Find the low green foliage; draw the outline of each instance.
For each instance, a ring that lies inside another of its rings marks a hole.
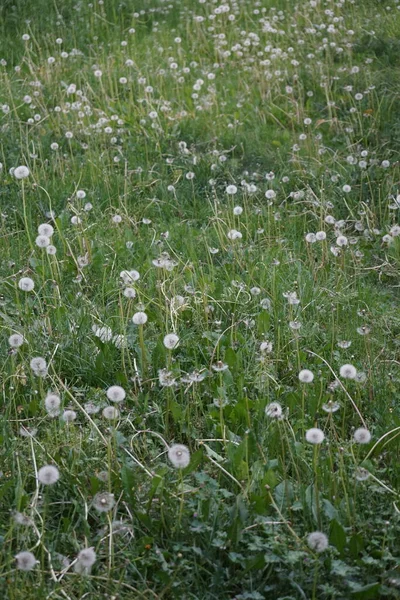
[[[1,3],[0,76],[1,107],[0,232],[0,351],[2,357],[0,415],[0,595],[10,600],[53,599],[312,600],[400,598],[399,549],[400,520],[399,289],[400,226],[399,2],[306,1],[150,2],[17,0]]]

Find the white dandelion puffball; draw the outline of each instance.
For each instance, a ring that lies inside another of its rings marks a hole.
[[[11,348],[17,348],[21,346],[25,341],[23,335],[16,333],[11,335],[8,339],[8,342]]]
[[[103,417],[109,420],[115,420],[119,418],[119,410],[113,406],[108,406],[103,409],[102,413]]]
[[[91,548],[86,548],[82,550],[78,553],[77,560],[77,562],[81,564],[79,565],[87,569],[93,566],[93,565],[96,561],[96,552],[95,552],[93,547],[89,547]]]
[[[32,291],[34,288],[34,282],[31,278],[27,277],[24,277],[19,280],[18,285],[19,289],[23,291],[28,292]]]
[[[342,247],[347,246],[348,244],[348,240],[346,236],[345,236],[342,235],[337,237],[336,242],[337,246]]]
[[[273,402],[269,404],[268,404],[265,409],[265,414],[269,417],[275,419],[280,419],[282,416],[282,409],[281,405],[277,402]]]
[[[300,371],[298,377],[301,383],[310,383],[312,382],[314,378],[314,374],[310,370],[306,369],[304,369]]]
[[[347,184],[343,185],[342,189],[344,193],[349,193],[351,190],[351,186]]]
[[[108,399],[112,402],[117,402],[117,403],[121,402],[125,399],[126,395],[126,392],[121,386],[115,385],[110,387],[107,390],[107,395]]]
[[[115,501],[114,494],[107,492],[98,492],[93,499],[93,504],[94,508],[100,512],[107,512],[111,510],[115,505]]]
[[[124,289],[123,294],[126,298],[133,299],[136,297],[136,291],[135,289],[131,287],[128,287]]]
[[[243,212],[243,208],[240,206],[235,206],[233,210],[233,214],[236,216],[240,216]]]
[[[233,195],[237,193],[237,188],[236,186],[232,184],[233,185],[228,185],[226,188],[226,193],[229,195]]]
[[[28,167],[24,166],[19,166],[14,169],[13,174],[16,179],[23,179],[27,178],[30,174],[30,171]]]
[[[353,437],[354,437],[355,442],[361,444],[368,444],[370,441],[372,436],[368,429],[364,428],[358,428],[354,433]]]
[[[45,248],[49,246],[50,244],[50,238],[44,235],[40,235],[36,237],[35,241],[36,245],[40,248]]]
[[[323,532],[316,531],[309,534],[307,540],[308,546],[313,550],[318,553],[320,553],[324,551],[328,548],[329,544],[328,538]]]
[[[37,475],[38,480],[41,484],[46,485],[51,485],[55,484],[58,480],[60,476],[59,470],[55,466],[51,465],[47,465],[40,468]]]
[[[168,453],[168,457],[170,461],[175,468],[182,469],[188,466],[190,462],[190,452],[188,448],[184,445],[180,444],[174,444],[169,448]]]
[[[227,233],[227,237],[231,240],[242,239],[242,233],[234,229],[232,229]]]
[[[71,410],[67,409],[69,410],[65,410],[62,415],[62,419],[66,424],[71,423],[76,420],[77,416],[77,414],[75,411]]]
[[[163,342],[164,346],[168,349],[171,350],[177,347],[179,343],[179,337],[175,334],[171,333],[173,334],[168,334],[164,336]]]
[[[45,359],[41,357],[33,357],[30,362],[30,366],[33,371],[42,371],[46,369],[47,368],[47,364]]]
[[[340,375],[342,378],[349,379],[355,379],[357,375],[357,371],[355,367],[353,365],[349,364],[345,364],[340,367]]]
[[[52,225],[45,223],[38,225],[38,231],[39,235],[45,236],[49,238],[51,238],[54,232],[54,227],[53,229]]]
[[[315,236],[318,241],[325,241],[327,236],[325,231],[318,231],[315,235]]]
[[[317,241],[316,234],[312,233],[307,233],[305,237],[305,241],[309,243],[315,243]]]
[[[28,551],[23,551],[18,553],[15,557],[17,564],[17,569],[24,571],[30,571],[36,566],[37,562],[34,554]]]
[[[54,417],[59,415],[60,413],[61,400],[59,395],[55,393],[51,392],[47,394],[47,395],[44,402],[45,406],[45,408],[49,416]]]
[[[305,435],[307,442],[311,443],[312,444],[320,444],[324,441],[325,437],[325,436],[322,430],[318,428],[312,428],[308,430],[307,431]]]
[[[132,318],[132,322],[136,325],[142,325],[146,323],[148,319],[147,314],[143,312],[138,312],[134,314]]]
[[[128,285],[135,281],[138,281],[140,278],[140,273],[136,270],[125,270],[120,272],[120,278],[122,278],[125,284]]]

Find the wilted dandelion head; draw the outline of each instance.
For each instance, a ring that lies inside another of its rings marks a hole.
[[[58,468],[52,465],[45,465],[39,469],[37,476],[39,482],[44,485],[51,485],[55,484],[58,480],[60,476]]]
[[[322,532],[316,531],[309,534],[307,540],[308,545],[314,552],[320,553],[324,551],[328,548],[329,544],[328,537]]]
[[[357,467],[355,471],[355,476],[356,480],[360,481],[364,481],[368,479],[370,476],[370,472],[366,469],[362,467]]]
[[[96,414],[100,411],[100,407],[94,403],[92,402],[88,402],[84,404],[84,408],[87,414]]]
[[[17,564],[17,569],[24,571],[30,571],[36,566],[37,562],[35,557],[33,553],[28,551],[23,551],[18,553],[15,557]]]
[[[355,431],[353,436],[356,443],[363,444],[368,444],[370,441],[372,436],[369,430],[365,428],[361,427],[356,430]]]
[[[305,383],[310,383],[312,382],[314,378],[314,374],[310,370],[306,369],[304,369],[300,371],[298,377],[300,382]]]
[[[13,174],[16,179],[23,179],[27,178],[30,174],[30,171],[28,167],[24,166],[19,166],[14,169]]]
[[[125,391],[122,387],[117,385],[113,385],[107,389],[107,395],[108,399],[112,402],[121,402],[125,399],[126,395]]]
[[[160,385],[164,387],[172,387],[176,385],[176,379],[174,376],[173,372],[169,371],[167,370],[169,369],[163,368],[165,369],[161,369],[158,371],[159,381]]]
[[[325,437],[325,436],[322,430],[318,428],[311,428],[306,432],[305,436],[307,441],[308,442],[312,444],[320,444],[324,441]]]
[[[323,404],[322,407],[323,410],[328,413],[333,413],[339,410],[340,406],[341,405],[337,402],[332,401],[334,400],[329,400],[328,402]]]
[[[32,291],[34,288],[34,282],[31,278],[27,277],[24,277],[19,280],[18,285],[19,289],[26,292]]]
[[[350,347],[352,342],[350,341],[342,340],[337,342],[338,347],[343,348],[341,349],[346,349]]]
[[[270,310],[271,308],[271,301],[268,297],[264,298],[260,301],[260,306],[265,310]]]
[[[267,353],[271,353],[273,349],[273,345],[271,341],[265,341],[261,342],[259,347],[260,351],[260,352]]]
[[[355,367],[353,365],[349,364],[345,364],[340,367],[340,376],[346,379],[355,379],[357,375],[357,371]]]
[[[214,406],[215,406],[220,409],[223,408],[228,405],[229,401],[225,398],[214,398],[213,401]]]
[[[143,312],[138,312],[134,314],[132,318],[132,322],[136,325],[142,325],[146,323],[148,319],[147,314]]]
[[[111,510],[115,505],[115,501],[114,494],[107,492],[98,492],[93,499],[93,504],[94,508],[100,512],[107,512]]]
[[[224,363],[223,362],[223,361],[218,360],[220,361],[218,361],[212,365],[212,369],[216,372],[222,372],[228,369],[229,368],[228,364]]]
[[[25,341],[23,335],[16,333],[14,334],[13,334],[8,338],[8,342],[11,348],[17,348],[21,346]]]
[[[174,467],[180,469],[184,468],[188,466],[190,462],[190,452],[186,445],[179,444],[174,444],[169,448],[168,453],[168,457],[170,461]]]
[[[168,349],[171,350],[177,347],[179,343],[179,337],[175,334],[172,333],[165,335],[163,341],[164,346]]]
[[[272,402],[266,406],[265,411],[266,415],[271,418],[276,419],[281,419],[283,413],[281,405],[277,402]]]

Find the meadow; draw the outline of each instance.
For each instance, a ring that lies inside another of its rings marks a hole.
[[[9,600],[362,600],[400,597],[400,314],[400,0],[30,0],[1,0],[0,19],[0,597]]]

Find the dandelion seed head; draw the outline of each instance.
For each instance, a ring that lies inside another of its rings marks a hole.
[[[88,568],[92,567],[93,565],[96,561],[96,552],[95,552],[93,547],[89,547],[91,548],[86,548],[82,550],[78,553],[77,560],[83,567]]]
[[[340,367],[340,375],[342,378],[349,379],[355,379],[357,375],[357,371],[355,367],[353,365],[349,364],[345,364]]]
[[[25,341],[24,336],[20,334],[16,333],[15,333],[11,335],[10,335],[8,339],[9,346],[12,348],[18,348],[23,345]]]
[[[324,552],[328,548],[329,544],[328,538],[324,532],[316,531],[309,534],[307,540],[308,546],[314,551],[318,553]]]
[[[365,428],[361,427],[361,428],[356,429],[353,436],[356,443],[361,444],[368,444],[370,441],[372,436],[369,430]]]
[[[44,236],[48,238],[51,238],[54,232],[54,229],[51,225],[47,223],[43,223],[38,226],[38,231],[39,235]]]
[[[44,402],[47,413],[52,417],[58,416],[60,413],[61,400],[59,395],[55,393],[51,392],[47,394],[47,395]]]
[[[93,501],[93,505],[96,510],[100,512],[106,512],[111,511],[115,504],[114,494],[107,492],[99,492],[94,496]]]
[[[115,420],[119,418],[120,413],[119,411],[116,407],[112,406],[106,406],[102,411],[102,413],[103,417],[109,420]]]
[[[306,432],[305,436],[307,441],[308,442],[312,444],[320,444],[324,441],[325,437],[325,436],[322,430],[318,428],[311,428]]]
[[[179,343],[179,338],[176,334],[170,333],[172,334],[168,334],[164,337],[163,342],[164,346],[168,349],[171,350],[177,347]]]
[[[126,395],[125,391],[122,387],[117,385],[113,385],[107,389],[107,395],[108,399],[112,402],[117,402],[117,403],[121,402],[125,399]]]
[[[23,179],[27,178],[30,174],[30,171],[28,167],[24,166],[19,166],[14,169],[13,174],[15,178],[20,180]]]
[[[304,369],[300,371],[298,375],[299,381],[303,383],[310,383],[312,382],[314,378],[314,374],[310,370],[306,369]]]
[[[188,466],[190,462],[190,454],[189,450],[185,445],[179,444],[174,444],[169,448],[168,453],[168,457],[170,461],[174,467],[180,469],[184,468]]]
[[[39,469],[37,477],[39,482],[44,485],[52,485],[56,483],[59,479],[60,475],[58,468],[52,465],[45,465]]]
[[[141,311],[135,313],[132,318],[132,322],[136,325],[144,325],[147,321],[148,319],[147,314]]]
[[[18,285],[19,289],[26,292],[32,291],[34,288],[34,282],[31,278],[27,277],[24,277],[19,280]]]
[[[269,404],[268,404],[265,409],[265,413],[269,418],[276,419],[281,419],[282,415],[283,415],[282,406],[277,402],[273,402]]]
[[[64,422],[68,424],[71,423],[75,421],[77,417],[77,413],[75,411],[68,409],[63,412],[62,417],[61,417]]]
[[[23,551],[18,553],[15,557],[17,564],[17,569],[24,571],[30,571],[36,566],[37,562],[35,557],[33,553],[28,551]]]

